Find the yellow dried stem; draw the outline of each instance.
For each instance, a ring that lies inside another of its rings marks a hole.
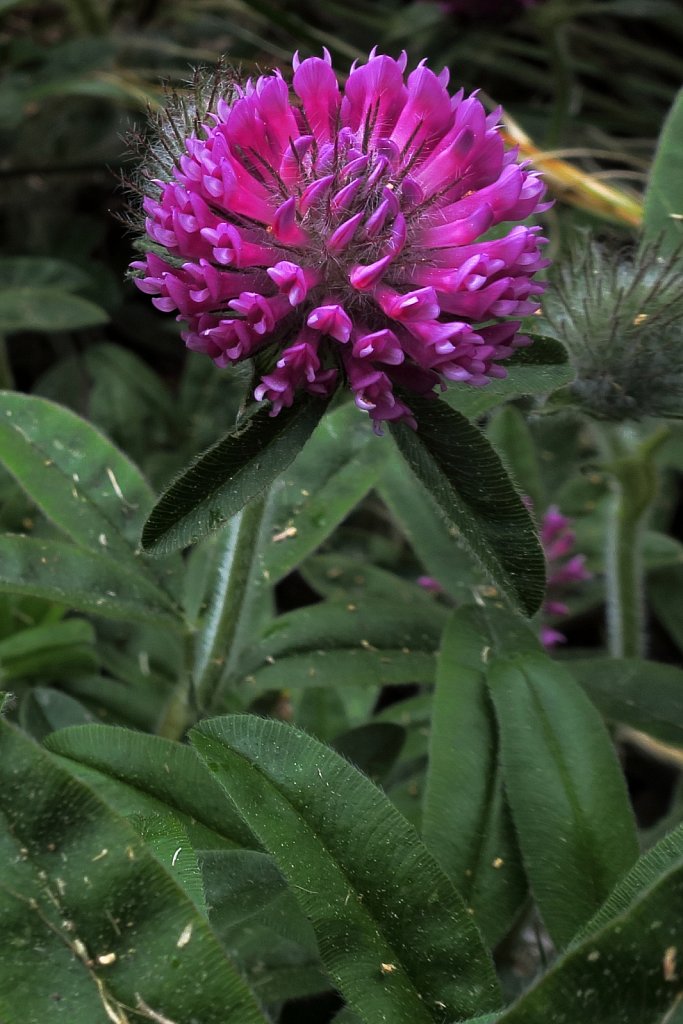
[[[537,169],[543,172],[550,191],[563,201],[602,217],[622,222],[634,227],[641,226],[643,215],[643,204],[639,199],[621,190],[606,184],[593,175],[554,155],[552,151],[544,151],[538,148],[513,118],[504,113],[503,118],[503,134],[507,142],[518,147],[522,156],[528,158]]]

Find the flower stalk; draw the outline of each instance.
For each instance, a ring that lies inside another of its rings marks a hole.
[[[665,426],[639,444],[631,426],[602,426],[600,431],[602,446],[610,461],[608,467],[611,475],[612,491],[606,527],[606,572],[608,649],[612,658],[645,657],[647,652],[643,539],[648,517],[657,493],[657,472],[653,455],[669,432]]]

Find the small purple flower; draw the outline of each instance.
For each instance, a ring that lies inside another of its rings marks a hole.
[[[585,556],[581,554],[572,554],[577,537],[571,527],[571,520],[560,513],[557,506],[550,506],[545,512],[541,526],[540,537],[548,565],[548,577],[546,599],[542,607],[543,613],[548,616],[563,616],[569,614],[569,608],[562,598],[579,583],[589,579],[593,576],[585,567]],[[539,637],[545,647],[550,648],[566,641],[566,636],[547,624],[542,624]]]
[[[372,52],[365,66],[353,66],[342,91],[326,51],[324,58],[295,59],[291,90],[278,71],[216,96],[182,136],[172,119],[160,142],[173,159],[161,160],[146,182],[144,204],[148,254],[132,264],[137,285],[161,311],[177,312],[188,348],[206,353],[222,368],[256,356],[271,361],[253,396],[271,401],[273,415],[293,403],[299,390],[328,396],[344,379],[378,430],[383,420],[403,420],[415,426],[410,409],[395,393],[395,387],[425,395],[447,380],[478,386],[507,375],[500,363],[530,339],[518,334],[520,319],[536,311],[543,286],[533,276],[549,262],[542,258],[540,228],[519,225],[493,239],[487,234],[503,222],[520,221],[546,208],[540,176],[506,150],[498,127],[499,111],[487,115],[477,96],[448,95],[446,70],[438,76],[421,64],[405,78],[406,56],[397,60]]]

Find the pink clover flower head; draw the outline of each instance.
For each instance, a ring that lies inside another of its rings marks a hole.
[[[548,578],[546,599],[541,609],[546,616],[563,616],[568,614],[569,609],[564,599],[579,583],[592,578],[592,573],[585,567],[585,555],[574,553],[576,536],[571,527],[571,520],[560,512],[557,506],[552,505],[546,510],[541,524],[540,537],[548,565]],[[544,647],[550,648],[567,641],[565,635],[546,623],[541,626],[540,637]]]
[[[353,65],[344,88],[339,86],[327,51],[323,58],[294,59],[291,88],[278,71],[230,88],[217,79],[204,108],[161,125],[154,166],[147,170],[143,204],[147,255],[131,264],[135,282],[159,310],[176,313],[188,348],[208,354],[221,368],[255,356],[268,363],[254,396],[272,402],[272,415],[293,403],[299,391],[328,395],[344,381],[379,430],[382,421],[402,420],[415,425],[405,394],[428,394],[448,380],[478,386],[506,373],[500,363],[530,340],[519,334],[520,319],[536,311],[543,284],[533,276],[543,267],[541,227],[518,224],[502,232],[498,225],[522,220],[547,208],[541,177],[504,146],[497,112],[487,115],[478,97],[447,92],[447,72],[436,75],[422,63],[407,75],[405,53],[397,60],[372,52],[364,65]]]

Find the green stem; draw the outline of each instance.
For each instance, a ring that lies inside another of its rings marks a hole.
[[[608,649],[612,657],[644,657],[647,651],[645,609],[645,575],[643,555],[643,538],[648,517],[657,493],[657,470],[652,455],[668,432],[666,427],[640,442],[629,427],[603,427],[600,432],[602,447],[609,461],[608,468],[612,476],[612,493],[606,525],[606,575]]]
[[[215,589],[205,624],[199,636],[196,649],[193,678],[198,707],[204,712],[209,713],[216,708],[220,700],[227,659],[232,649],[247,602],[249,586],[252,580],[257,548],[267,497],[263,495],[255,499],[232,520],[226,528],[219,556]]]
[[[644,513],[632,500],[628,489],[618,479],[615,484],[607,519],[606,581],[607,585],[607,624],[609,653],[613,657],[644,657],[645,651],[644,575],[642,553],[642,541],[644,521]]]

